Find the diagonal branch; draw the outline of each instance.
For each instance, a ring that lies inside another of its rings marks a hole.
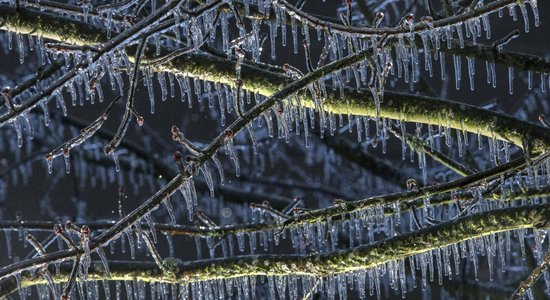
[[[532,270],[532,272],[528,275],[526,279],[522,281],[520,285],[510,297],[510,299],[517,300],[524,299],[524,295],[535,283],[542,274],[550,265],[550,252],[548,252],[543,259],[536,268]]]
[[[326,65],[291,83],[273,95],[268,99],[249,110],[240,118],[234,122],[223,132],[218,135],[204,150],[197,159],[196,163],[197,167],[186,173],[177,176],[137,208],[116,223],[108,230],[104,232],[96,238],[90,244],[90,251],[109,243],[113,239],[121,234],[136,222],[138,222],[148,214],[158,208],[159,204],[171,195],[178,191],[181,186],[186,183],[189,177],[194,175],[204,163],[213,157],[224,145],[226,137],[226,132],[230,131],[236,134],[264,112],[271,108],[277,103],[300,91],[320,79],[334,72],[339,71],[363,60],[372,55],[372,51],[364,51],[359,53]],[[37,265],[52,263],[56,261],[63,260],[81,254],[82,250],[77,249],[71,250],[61,251],[44,256],[15,263],[5,267],[0,270],[0,279],[11,275],[15,272],[33,268]]]
[[[476,173],[464,165],[441,152],[436,150],[431,147],[424,141],[410,134],[405,134],[405,141],[408,146],[413,150],[419,152],[424,152],[424,153],[461,176],[466,176]],[[404,136],[400,133],[395,128],[391,128],[390,131],[396,137],[403,141]]]
[[[155,224],[156,231],[171,235],[179,235],[223,237],[232,234],[238,234],[265,231],[279,231],[284,228],[294,228],[306,224],[313,224],[319,221],[325,221],[331,219],[335,222],[342,221],[348,214],[369,208],[397,203],[401,205],[401,212],[409,209],[414,205],[421,208],[423,199],[429,196],[433,196],[431,202],[434,206],[453,202],[448,196],[438,196],[445,193],[457,190],[461,188],[478,185],[482,182],[489,181],[493,178],[497,178],[502,174],[512,173],[525,166],[523,158],[499,166],[453,181],[435,186],[421,188],[420,191],[396,193],[353,201],[345,202],[345,206],[323,208],[311,211],[291,217],[284,224],[279,222],[253,223],[234,225],[221,226],[208,229],[190,226],[163,224]],[[54,224],[49,222],[33,221],[14,222],[6,221],[0,223],[0,229],[12,229],[25,228],[38,231],[51,229]],[[529,198],[546,196],[550,193],[549,189],[541,190],[534,190],[512,192],[506,195],[507,201],[520,200]],[[87,223],[91,230],[105,232],[113,223],[93,223]],[[463,195],[462,200],[470,200],[472,195]],[[145,223],[140,226],[145,229],[150,227]]]

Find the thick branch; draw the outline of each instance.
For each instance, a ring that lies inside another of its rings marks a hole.
[[[550,204],[536,206],[508,208],[481,213],[460,218],[431,227],[394,237],[375,243],[341,251],[323,254],[295,255],[261,255],[214,259],[181,263],[172,268],[176,276],[164,275],[155,264],[145,263],[111,262],[109,267],[111,276],[106,278],[100,266],[90,269],[89,280],[126,280],[130,278],[148,282],[154,281],[185,284],[196,281],[201,281],[259,275],[278,276],[309,276],[322,277],[372,268],[393,261],[445,247],[471,239],[511,230],[547,227],[550,216]],[[28,275],[23,277],[22,286],[26,287],[45,283],[41,277],[32,278]],[[8,280],[4,281],[3,287],[10,292],[14,290],[13,281]],[[64,267],[61,275],[54,278],[59,282],[65,281],[68,268]]]
[[[407,94],[386,92],[380,111],[380,117],[429,124],[445,124],[448,116],[450,127],[504,140],[522,146],[524,138],[531,139],[535,152],[550,148],[550,131],[539,126],[497,113],[453,101]],[[64,19],[63,23],[71,24],[65,33],[49,25],[50,19],[46,19],[39,11],[20,15],[11,13],[10,9],[1,8],[0,16],[5,22],[1,28],[24,33],[30,33],[60,39],[70,39],[76,43],[94,44],[99,35],[90,33],[90,41],[85,34],[80,34],[81,29],[85,33],[92,30],[78,22]],[[231,85],[235,82],[234,62],[203,54],[192,54],[185,57],[180,57],[161,67],[161,70]],[[259,67],[242,65],[243,88],[268,97],[290,82],[286,76],[270,72]],[[519,68],[543,66],[545,71],[550,71],[550,62],[528,55],[508,53],[504,51],[500,54],[495,54],[491,47],[483,46],[467,47],[462,50],[455,44],[453,51],[465,51],[472,48],[473,53],[467,52],[462,54],[474,56],[478,55]],[[376,114],[372,98],[369,92],[350,92],[346,94],[349,99],[349,108],[344,107],[336,94],[330,94],[324,109],[337,113],[348,113],[373,116]],[[314,106],[312,100],[305,105]]]

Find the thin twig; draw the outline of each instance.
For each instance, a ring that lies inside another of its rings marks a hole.
[[[550,265],[550,251],[548,251],[541,262],[540,262],[536,268],[532,270],[530,274],[521,282],[519,286],[516,290],[510,297],[510,299],[517,300],[523,299],[525,293],[534,285],[537,280],[547,269]]]

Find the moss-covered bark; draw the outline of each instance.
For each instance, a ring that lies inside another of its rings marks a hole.
[[[530,228],[545,228],[549,226],[550,214],[550,204],[529,207],[517,207],[491,211],[460,218],[414,232],[405,234],[375,243],[346,250],[322,254],[298,255],[260,255],[213,259],[196,262],[182,263],[172,259],[164,259],[171,272],[164,275],[156,265],[149,263],[132,263],[113,262],[110,266],[110,277],[106,277],[102,265],[97,262],[91,267],[89,280],[126,280],[155,281],[171,283],[185,283],[254,275],[291,276],[315,276],[320,277],[368,269],[388,262],[405,258],[471,239],[511,230]],[[33,277],[28,274],[23,274],[22,287],[46,283],[40,275]],[[71,268],[67,265],[55,279],[59,282],[66,281]],[[13,291],[16,282],[7,280],[3,282],[3,291]]]
[[[550,148],[550,130],[534,124],[465,104],[441,99],[398,93],[386,92],[381,106],[380,117],[437,125],[448,125],[452,128],[499,139],[520,146],[524,145],[524,139],[531,144],[531,150],[541,152]],[[28,33],[76,44],[93,44],[106,40],[101,31],[72,20],[52,17],[37,11],[28,11],[19,15],[5,6],[0,6],[1,28],[24,33]],[[198,53],[183,56],[159,67],[160,70],[233,85],[235,80],[234,62],[208,55]],[[271,95],[291,82],[285,76],[257,66],[243,65],[242,74],[245,89],[267,96]],[[347,91],[344,102],[349,103],[349,108],[345,106],[336,94],[330,94],[325,104],[325,110],[337,113],[350,113],[358,115],[371,116],[376,115],[373,101],[369,92],[355,91]],[[466,55],[481,55],[482,58],[491,59],[514,66],[530,68],[544,66],[544,70],[550,71],[549,63],[545,60],[531,56],[517,55],[504,52],[499,54],[479,46],[460,49],[455,45],[451,50]],[[311,99],[303,105],[313,106]]]

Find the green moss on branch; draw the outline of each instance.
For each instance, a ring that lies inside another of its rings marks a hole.
[[[350,249],[323,254],[297,255],[260,255],[213,259],[196,262],[181,263],[174,267],[175,276],[164,274],[152,263],[114,262],[110,264],[111,277],[106,277],[100,264],[96,264],[90,271],[90,280],[137,280],[149,282],[154,281],[185,284],[191,282],[259,275],[282,276],[311,276],[322,277],[333,274],[339,274],[368,269],[392,261],[398,260],[472,239],[507,231],[520,229],[548,227],[550,218],[550,204],[528,207],[516,207],[481,213],[460,218],[414,232],[401,235],[371,244]],[[42,277],[35,277],[25,274],[22,281],[22,287],[45,283]],[[63,273],[55,278],[58,282],[66,280],[66,273],[70,271],[68,267],[62,269]],[[4,290],[8,290],[10,278],[3,282]]]
[[[386,92],[380,113],[381,117],[435,125],[448,123],[452,128],[499,139],[521,146],[524,138],[532,143],[532,150],[543,151],[550,148],[550,131],[540,126],[466,104],[434,98],[405,94]],[[106,40],[101,31],[79,22],[52,16],[42,12],[30,10],[18,15],[12,10],[3,5],[0,14],[2,28],[22,33],[32,34],[76,44],[95,44]],[[174,60],[159,70],[171,72],[232,85],[235,81],[234,62],[209,55],[199,54],[192,54]],[[267,96],[271,95],[291,81],[283,75],[271,72],[256,66],[242,65],[242,76],[245,89]],[[549,63],[536,57],[507,53],[495,56],[495,53],[479,46],[460,49],[452,46],[453,51],[464,51],[459,54],[476,56],[476,55],[511,65],[530,68],[543,65],[546,71],[550,71]],[[374,105],[369,92],[348,91],[345,98],[350,104],[349,108],[344,108],[346,112],[358,115],[375,116]],[[343,111],[342,103],[335,94],[330,94],[324,109],[337,113]],[[313,106],[313,102],[309,101],[306,105]]]

